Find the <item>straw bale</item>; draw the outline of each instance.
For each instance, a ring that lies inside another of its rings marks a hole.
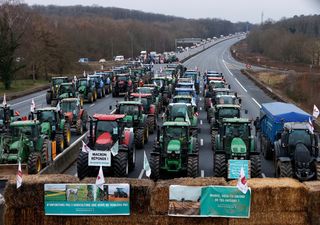
[[[44,186],[44,184],[49,183],[77,183],[80,181],[76,177],[69,175],[64,175],[60,174],[58,175],[23,175],[23,181],[22,185],[18,190],[16,187],[16,182],[15,178],[8,180],[4,195],[6,204],[6,207],[22,208],[27,207],[38,207],[43,210]]]
[[[256,212],[254,213],[252,212],[249,219],[229,219],[229,225],[308,225],[308,216],[306,212],[267,212],[269,213],[263,212]]]
[[[151,199],[150,206],[153,214],[158,214],[162,215],[168,213],[169,201],[169,186],[172,185],[180,185],[199,186],[216,185],[220,185],[224,186],[228,184],[227,183],[224,178],[216,178],[210,177],[212,178],[178,178],[171,180],[166,180],[158,181],[155,186],[151,194]]]
[[[308,192],[306,186],[298,181],[293,179],[287,178],[257,178],[253,179],[248,179],[248,186],[252,189],[251,208],[251,212],[268,212],[281,211],[292,212],[296,211],[301,212],[307,210],[308,202]],[[228,182],[233,186],[236,185],[236,180]]]
[[[146,179],[123,178],[107,178],[105,183],[129,183],[130,185],[130,204],[131,212],[134,213],[146,214],[150,214],[150,210],[149,205],[150,207],[151,192],[154,187],[154,183],[152,180]],[[81,183],[95,183],[95,178],[86,178],[81,181]]]
[[[308,195],[309,193],[308,200],[308,215],[310,224],[314,225],[318,224],[316,225],[320,224],[320,181],[310,181],[308,182],[304,182],[308,190]]]

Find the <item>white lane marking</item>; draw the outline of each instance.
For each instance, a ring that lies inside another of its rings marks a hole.
[[[233,74],[229,69],[226,64],[224,58],[223,61],[222,59],[223,63],[227,70],[230,74],[231,76],[235,76]]]
[[[96,105],[94,103],[89,106],[90,108]]]
[[[201,119],[200,122],[201,126],[203,123],[203,121]]]
[[[236,77],[235,79],[236,81],[246,93],[247,91],[246,87],[245,89],[244,87],[239,81]]]
[[[200,145],[203,146],[203,139],[200,140]]]
[[[142,175],[143,176],[145,171],[143,170],[145,169],[142,169],[139,175],[138,179],[142,179]]]
[[[252,99],[259,107],[260,109],[261,107],[261,106],[257,101],[256,99],[252,97]]]
[[[202,110],[202,107],[200,107],[200,110]]]
[[[33,98],[34,100],[44,96],[47,94],[42,94],[44,95],[40,95],[36,97],[25,100],[14,104],[9,104],[12,106],[20,105],[21,104],[29,101],[30,103],[30,105]]]
[[[201,170],[201,177],[204,177],[204,170]]]
[[[265,178],[266,178],[266,175],[263,173],[262,172],[262,177]]]

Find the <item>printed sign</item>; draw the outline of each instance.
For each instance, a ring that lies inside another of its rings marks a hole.
[[[129,203],[130,195],[130,188],[129,184],[107,184],[103,185],[103,190],[98,187],[94,184],[44,184],[45,196],[45,215],[75,216],[114,215],[130,215],[130,207]]]
[[[228,179],[237,179],[239,178],[240,172],[241,167],[243,167],[245,175],[246,178],[250,178],[250,169],[249,164],[250,166],[249,160],[229,160],[228,163]]]
[[[111,152],[109,151],[89,151],[88,161],[88,165],[91,166],[99,166],[110,167],[111,165]]]
[[[168,212],[169,216],[198,217],[218,217],[241,218],[249,218],[250,216],[251,189],[245,195],[234,186],[189,186],[171,185],[169,191],[169,208]]]

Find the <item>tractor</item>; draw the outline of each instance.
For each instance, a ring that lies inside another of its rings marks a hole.
[[[57,106],[58,102],[65,98],[74,98],[78,96],[78,92],[76,90],[76,85],[73,83],[62,83],[59,85],[58,92],[56,98],[52,98],[51,105],[53,107]]]
[[[46,166],[48,161],[48,147],[49,145],[47,136],[41,133],[41,127],[39,121],[27,121],[15,121],[10,124],[8,132],[2,135],[0,139],[0,171],[11,171],[14,173],[16,173],[18,166],[19,160],[23,165],[27,164],[28,172],[30,174],[36,174],[40,172],[40,170]]]
[[[60,101],[60,108],[62,113],[68,121],[69,125],[70,123],[71,128],[75,128],[78,135],[82,135],[84,131],[88,130],[87,129],[88,115],[86,110],[82,106],[79,98],[67,98]]]
[[[91,150],[89,151],[109,151],[110,153],[111,166],[103,168],[104,172],[117,177],[127,177],[129,172],[135,167],[135,158],[134,135],[132,128],[126,128],[123,120],[126,115],[122,114],[95,114],[90,121],[90,128],[86,144]],[[88,166],[88,152],[82,151],[81,148],[77,161],[77,172],[80,179],[90,176],[96,177],[100,168],[96,166]],[[116,156],[112,154],[112,148],[116,148],[116,144],[118,147]]]
[[[116,74],[114,77],[112,84],[112,97],[118,97],[121,95],[125,95],[131,93],[133,90],[133,82],[130,75],[128,74]]]
[[[251,133],[251,121],[245,118],[223,118],[217,135],[216,133],[214,149],[213,171],[215,177],[222,177],[227,178],[228,168],[228,160],[234,159],[241,160],[250,160],[250,177],[253,178],[257,177],[261,177],[261,163],[260,152],[257,148],[257,142],[255,138]]]
[[[52,77],[51,82],[51,86],[50,90],[47,91],[46,96],[46,100],[47,104],[51,104],[52,99],[56,99],[58,96],[58,89],[60,85],[60,84],[64,83],[68,83],[68,77]]]
[[[174,96],[180,96],[178,95],[186,96],[184,95],[192,96],[192,100],[197,106],[198,104],[198,100],[199,102],[198,95],[196,93],[195,89],[191,88],[175,88],[174,92]]]
[[[81,78],[77,80],[77,92],[78,90],[80,100],[83,102],[86,100],[92,103],[96,100],[98,96],[97,91],[94,84],[93,80],[85,78]]]
[[[158,88],[154,85],[152,84],[146,84],[142,87],[137,88],[137,93],[144,94],[151,94],[152,96],[152,102],[156,107],[158,109],[158,113],[160,113],[160,109],[162,108],[160,99],[161,100]]]
[[[92,80],[95,86],[95,88],[97,92],[97,98],[100,98],[105,97],[106,93],[105,83],[104,82],[101,75],[88,75],[88,79]]]
[[[275,141],[274,146],[274,162],[276,170],[276,177],[293,177],[297,178],[301,181],[304,181],[313,179],[320,180],[320,166],[319,147],[318,134],[310,130],[310,124],[307,122],[288,122],[284,123],[283,130],[280,136],[279,140]]]
[[[191,135],[189,130],[190,126],[188,122],[164,122],[160,130],[158,128],[157,138],[154,147],[153,151],[151,153],[150,163],[151,171],[151,179],[157,180],[164,175],[177,175],[181,173],[185,176],[186,175],[189,177],[197,177],[199,169],[199,160],[197,138]]]
[[[142,103],[143,107],[143,112],[146,116],[147,114],[147,123],[149,128],[149,132],[153,134],[157,126],[157,119],[158,113],[157,108],[155,104],[153,104],[153,98],[152,94],[145,94],[135,93],[131,93],[130,98],[130,100],[135,101],[139,101]]]
[[[213,104],[217,95],[227,95],[234,94],[236,96],[238,95],[236,94],[228,88],[215,88],[210,90],[206,90],[205,92],[204,105],[205,110],[208,111],[208,109],[213,107]]]
[[[192,78],[192,80],[193,80],[197,95],[198,94],[199,94],[200,85],[200,81],[199,76],[200,78],[200,72],[196,70],[189,70],[185,71],[182,77],[187,78]]]
[[[124,191],[124,188],[119,188],[117,187],[115,192],[114,193],[114,197],[119,198],[128,198],[128,194]]]
[[[172,85],[168,78],[162,77],[155,77],[151,79],[151,83],[158,87],[158,89],[160,93],[160,104],[163,108],[164,107],[168,106],[170,99],[172,95]]]
[[[118,114],[123,114],[127,115],[123,119],[124,122],[126,127],[129,127],[134,129],[135,146],[138,148],[143,148],[145,143],[148,142],[149,132],[148,122],[147,117],[148,116],[143,113],[143,105],[141,102],[137,101],[123,101],[118,103],[116,110],[117,115]]]
[[[71,144],[71,132],[70,125],[68,119],[65,119],[60,111],[55,107],[48,107],[44,108],[36,109],[36,113],[31,113],[30,118],[33,119],[37,119],[40,123],[41,129],[41,133],[48,136],[50,140],[55,140],[56,142],[57,149],[57,153],[60,153],[67,147]]]

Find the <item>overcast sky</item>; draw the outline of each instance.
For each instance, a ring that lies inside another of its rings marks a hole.
[[[58,5],[84,5],[89,6],[96,5],[108,7],[116,7],[139,10],[149,12],[171,15],[188,18],[217,18],[229,20],[233,22],[244,21],[248,21],[254,23],[260,23],[262,11],[264,15],[264,20],[270,18],[277,21],[283,17],[291,17],[295,15],[301,15],[320,14],[320,0],[195,0],[188,1],[184,0],[101,0],[25,0],[26,3],[30,5],[36,4],[41,5],[47,5],[51,4]]]

